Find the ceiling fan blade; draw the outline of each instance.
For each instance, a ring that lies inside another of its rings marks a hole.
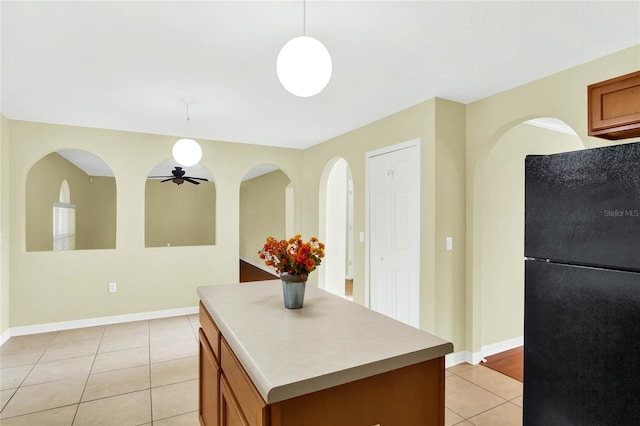
[[[173,178],[173,176],[149,176],[146,178],[150,179],[167,178]]]
[[[201,183],[199,182],[198,182],[189,177],[183,177],[184,180],[193,184],[198,185]]]
[[[210,181],[206,178],[192,177],[191,178],[190,176],[186,178],[192,179],[204,181]]]
[[[161,181],[161,183],[164,182],[171,181],[176,178],[170,177],[172,178],[165,179]]]

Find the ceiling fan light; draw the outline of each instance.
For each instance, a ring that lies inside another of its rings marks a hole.
[[[316,95],[324,89],[330,80],[332,72],[332,60],[327,48],[315,38],[307,36],[299,36],[290,40],[284,45],[279,53],[276,66],[278,77],[282,85],[288,92],[300,97],[308,97]]]
[[[194,139],[180,139],[173,144],[172,153],[173,157],[181,166],[189,167],[199,163],[202,157],[202,150],[199,144]]]

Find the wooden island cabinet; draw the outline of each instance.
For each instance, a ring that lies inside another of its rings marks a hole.
[[[280,281],[264,281],[250,284],[200,287],[198,291],[200,298],[200,394],[199,398],[200,422],[202,426],[348,426],[424,426],[444,424],[444,355],[452,351],[451,343],[376,313],[319,289],[308,286],[304,309],[288,310],[283,307]]]

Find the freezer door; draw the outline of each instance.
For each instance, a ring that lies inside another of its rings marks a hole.
[[[640,142],[545,156],[528,156],[525,161],[525,256],[575,264],[599,266],[640,271]]]
[[[640,273],[625,272],[561,265],[538,261],[526,260],[525,265],[524,389],[523,417],[525,426],[583,425],[639,425],[640,412]]]

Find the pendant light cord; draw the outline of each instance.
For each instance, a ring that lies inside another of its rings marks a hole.
[[[306,0],[303,0],[303,35],[306,36]]]
[[[189,106],[189,103],[186,103],[186,112],[187,124],[190,124]]]

